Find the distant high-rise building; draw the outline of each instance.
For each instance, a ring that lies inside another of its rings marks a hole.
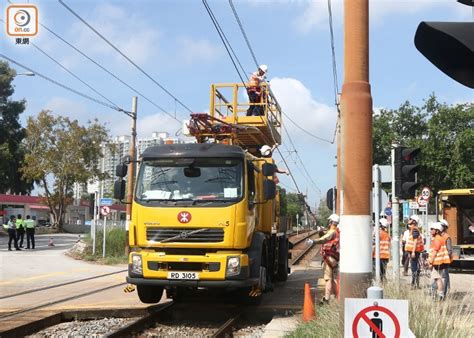
[[[94,181],[89,183],[87,191],[90,193],[99,192],[99,195],[103,197],[113,197],[113,187],[115,179],[115,168],[125,156],[129,155],[131,138],[130,136],[119,136],[113,138],[108,145],[103,144],[102,149],[104,156],[100,161],[99,166],[103,172],[108,174],[108,178],[102,181]],[[136,151],[138,160],[147,147],[168,143],[183,143],[183,141],[178,138],[170,138],[168,132],[153,132],[150,138],[137,138],[137,147]]]

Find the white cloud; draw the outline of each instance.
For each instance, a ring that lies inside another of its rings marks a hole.
[[[178,39],[179,50],[179,54],[182,59],[188,64],[201,61],[211,61],[215,59],[222,54],[222,49],[217,46],[206,39],[197,40],[187,37],[182,37]]]
[[[272,89],[286,115],[287,115],[300,126],[311,133],[325,139],[332,140],[337,114],[334,107],[316,101],[313,97],[309,89],[305,87],[303,83],[298,80],[290,78],[272,78],[271,83]],[[283,117],[284,123],[286,127],[291,135],[298,135],[299,139],[315,141],[315,139],[307,134]]]
[[[50,99],[46,104],[44,109],[52,111],[54,115],[59,115],[66,116],[72,119],[76,119],[82,122],[86,121],[89,119],[94,118],[91,113],[89,113],[84,105],[76,101],[71,100],[63,97],[59,97],[55,96]]]
[[[96,29],[131,59],[138,64],[144,64],[157,54],[160,34],[153,24],[148,22],[145,18],[126,12],[123,8],[104,3],[95,8],[95,18],[86,18],[90,25]],[[76,44],[81,49],[86,50],[91,54],[107,56],[114,54],[116,60],[123,60],[122,56],[117,53],[100,38],[83,24],[76,21],[73,25],[73,31],[76,36]]]

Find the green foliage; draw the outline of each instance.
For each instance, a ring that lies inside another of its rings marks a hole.
[[[318,208],[317,217],[317,222],[321,227],[321,225],[325,226],[328,222],[328,217],[332,214],[332,210],[329,209],[326,204],[326,200],[324,199],[322,199],[319,204]]]
[[[105,264],[118,264],[127,262],[128,258],[125,254],[125,245],[127,238],[125,229],[121,228],[114,228],[107,230],[106,239],[106,255],[104,260],[103,256],[103,231],[99,229],[96,233],[96,251],[94,256],[93,253],[93,240],[89,234],[84,240],[87,245],[85,252],[77,258],[89,261],[98,261]]]
[[[19,169],[24,159],[24,149],[22,145],[22,141],[26,134],[25,129],[20,125],[19,118],[20,114],[25,110],[25,100],[17,101],[13,101],[8,98],[15,92],[11,83],[16,75],[15,70],[9,67],[8,63],[0,60],[0,160],[0,193],[10,192],[13,193],[29,193],[33,188],[32,180],[23,180]]]
[[[380,165],[390,164],[390,151],[392,142],[408,147],[421,147],[421,152],[418,162],[421,166],[418,177],[418,181],[427,186],[431,187],[435,192],[444,189],[462,188],[471,187],[474,182],[474,105],[470,103],[448,105],[437,101],[436,97],[432,95],[427,99],[422,107],[417,107],[406,102],[397,109],[393,110],[382,109],[380,113],[373,116],[373,162]]]
[[[54,217],[54,224],[61,227],[66,205],[71,202],[71,191],[74,183],[86,183],[95,178],[104,178],[98,165],[102,155],[101,146],[108,138],[107,130],[96,121],[91,122],[86,126],[80,126],[77,120],[72,121],[66,117],[52,115],[49,111],[41,111],[36,118],[30,117],[27,124],[27,135],[24,141],[26,152],[24,163],[21,170],[26,179],[38,181],[40,187],[44,189],[44,199]],[[54,177],[54,182],[50,182],[50,177]]]
[[[298,213],[300,220],[304,213],[305,207],[304,209],[305,203],[303,196],[299,194],[295,193],[287,193],[286,196],[286,201],[287,205],[286,208],[287,216],[291,218],[294,225],[295,223],[296,225],[296,216]]]

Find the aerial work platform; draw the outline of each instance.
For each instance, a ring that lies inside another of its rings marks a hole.
[[[262,83],[262,89],[261,102],[257,103],[249,103],[247,96],[245,84],[241,83],[231,83],[227,84],[212,84],[210,92],[210,107],[209,114],[202,113],[192,114],[188,127],[190,134],[196,137],[199,142],[203,142],[207,139],[212,138],[218,141],[226,142],[237,145],[250,150],[257,149],[263,145],[273,146],[281,143],[281,110],[273,95],[270,91],[266,83]],[[257,106],[261,107],[260,111],[262,115],[256,116],[247,116],[247,111],[252,106]]]

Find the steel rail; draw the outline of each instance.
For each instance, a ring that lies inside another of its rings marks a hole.
[[[225,322],[211,337],[216,338],[218,338],[233,337],[232,330],[233,329],[235,324],[239,319],[242,314],[243,313],[238,313],[238,314],[234,316]]]
[[[80,294],[56,300],[38,305],[24,309],[14,311],[3,314],[0,315],[0,319],[8,318],[11,317],[28,312],[31,312],[35,310],[43,308],[60,303],[80,298],[100,292],[108,290],[117,287],[122,286],[128,284],[124,282],[97,289]]]
[[[145,330],[149,328],[155,324],[159,315],[167,314],[165,313],[170,310],[175,303],[173,302],[169,302],[158,308],[152,307],[147,308],[150,312],[150,313],[125,326],[106,336],[107,338],[130,337],[137,333]]]
[[[301,260],[308,252],[310,250],[314,247],[315,243],[314,242],[306,248],[296,257],[290,262],[291,265],[295,265],[301,261]]]
[[[10,298],[27,294],[46,290],[54,288],[60,287],[77,283],[94,279],[96,279],[112,275],[128,271],[127,269],[123,269],[125,270],[121,270],[114,272],[88,277],[81,279],[76,280],[57,284],[39,288],[22,291],[16,293],[3,296],[0,296],[0,300],[3,299]]]

